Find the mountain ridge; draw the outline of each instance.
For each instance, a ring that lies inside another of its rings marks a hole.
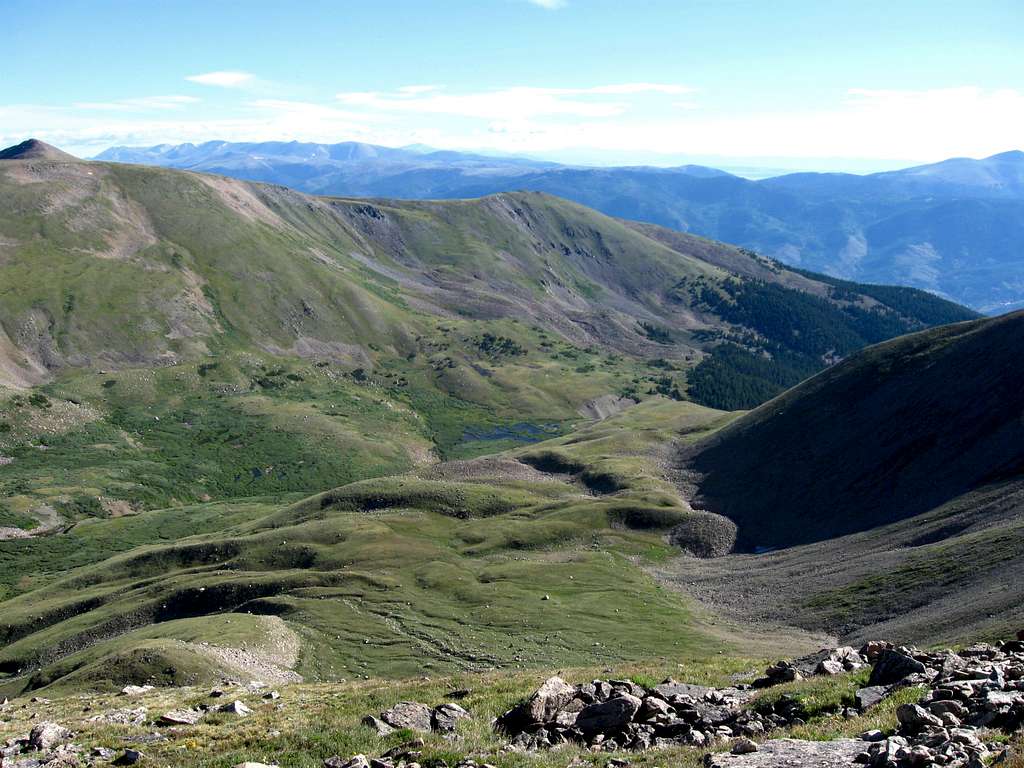
[[[194,156],[180,166],[243,178],[281,183],[315,193],[356,196],[453,199],[519,190],[541,191],[567,198],[616,217],[644,221],[745,246],[785,263],[842,278],[865,282],[907,285],[931,291],[986,312],[1006,311],[1024,303],[1024,266],[1015,244],[1024,240],[1024,155],[1013,150],[979,160],[961,158],[924,166],[860,176],[851,174],[790,174],[753,182],[704,167],[661,168],[639,167],[597,168],[458,154],[453,160],[408,153],[401,162],[365,160],[319,167],[294,157],[262,155],[258,161],[244,151],[249,145],[218,144],[239,150],[220,159]],[[943,222],[951,215],[977,222],[961,234],[947,232]],[[136,156],[133,161],[172,165],[177,162]]]

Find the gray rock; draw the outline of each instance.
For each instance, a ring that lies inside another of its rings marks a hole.
[[[134,765],[142,762],[144,756],[143,753],[137,750],[128,748],[114,762],[115,765],[123,766]]]
[[[737,755],[720,753],[707,755],[706,768],[780,768],[780,766],[799,766],[799,768],[850,768],[856,755],[863,751],[864,743],[858,740],[844,739],[825,742],[813,742],[788,739],[778,739],[764,742],[758,745],[758,752]]]
[[[470,715],[464,708],[457,704],[448,702],[440,705],[433,710],[432,717],[432,724],[434,729],[443,733],[450,733],[455,731],[458,721],[464,719],[470,719]]]
[[[920,706],[915,704],[904,704],[897,708],[896,714],[899,722],[904,729],[911,734],[919,732],[928,727],[942,727],[942,720]]]
[[[731,750],[731,754],[736,755],[745,755],[754,753],[758,751],[758,746],[755,742],[748,738],[739,738],[733,744]]]
[[[380,718],[389,725],[395,728],[407,728],[418,731],[427,732],[432,731],[432,710],[426,705],[416,702],[400,702],[391,708],[381,713]]]
[[[663,698],[667,700],[674,696],[688,696],[694,699],[702,699],[711,689],[707,687],[703,686],[685,683],[680,683],[670,678],[653,688],[654,692]]]
[[[328,758],[323,761],[323,768],[370,768],[370,763],[365,755],[359,754],[347,759],[342,758],[339,756],[335,756]]]
[[[245,717],[252,713],[252,710],[240,700],[236,700],[218,708],[218,711],[226,713],[234,714],[241,717]]]
[[[644,720],[648,720],[659,715],[669,715],[672,711],[672,707],[663,699],[651,696],[648,696],[642,699],[642,706],[640,712],[640,718]]]
[[[542,685],[530,698],[526,704],[525,715],[529,718],[530,722],[541,723],[550,721],[561,707],[568,703],[575,696],[575,688],[567,683],[559,677],[555,676],[548,679]]]
[[[888,685],[898,683],[908,676],[925,673],[926,665],[899,649],[887,648],[881,652],[869,678],[869,686]]]
[[[371,715],[367,715],[361,721],[362,725],[366,726],[372,729],[380,736],[386,736],[393,732],[395,728],[393,728],[382,720]]]
[[[858,690],[855,695],[855,700],[858,708],[862,711],[866,710],[876,705],[886,698],[890,692],[889,686],[870,686]]]
[[[158,718],[158,722],[163,725],[194,725],[203,717],[203,713],[196,710],[172,710],[165,713]]]
[[[815,675],[837,675],[846,671],[842,662],[831,659],[825,659],[819,663],[815,669]]]
[[[67,743],[71,738],[71,731],[54,722],[44,721],[34,726],[29,735],[29,747],[36,750],[48,750],[60,744]]]
[[[629,694],[624,694],[606,701],[592,704],[582,710],[576,720],[576,727],[587,737],[600,733],[614,732],[622,729],[630,723],[641,707],[641,700]]]

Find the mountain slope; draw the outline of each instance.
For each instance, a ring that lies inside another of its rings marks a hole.
[[[206,355],[217,345],[254,346],[267,352],[334,359],[355,366],[372,367],[375,359],[424,352],[420,339],[443,318],[528,320],[578,345],[600,344],[630,355],[694,360],[723,335],[767,334],[722,310],[737,303],[735,277],[750,291],[756,287],[747,277],[709,262],[707,253],[720,253],[722,265],[758,261],[726,246],[651,234],[568,202],[536,194],[509,194],[463,202],[368,201],[308,197],[283,188],[118,164],[14,161],[1,165],[5,210],[0,212],[5,297],[0,323],[24,358],[6,355],[6,367],[29,379],[35,370],[97,365],[159,364]],[[799,292],[819,296],[825,324],[869,324],[837,345],[824,342],[802,351],[802,374],[859,346],[926,325],[913,310],[889,311],[884,303],[851,289],[841,298],[815,277],[798,277],[776,265],[758,267],[758,282],[797,287],[773,301],[783,301]],[[921,299],[960,320],[972,314],[937,299]],[[52,279],[37,279],[44,267]]]
[[[281,142],[257,145],[213,142],[196,146],[111,149],[100,158],[218,172],[234,177],[286,184],[305,191],[328,194],[414,198],[462,198],[519,190],[540,191],[573,200],[613,216],[635,219],[742,245],[789,264],[852,280],[908,285],[932,291],[987,312],[1002,311],[1024,303],[1024,273],[1018,247],[1024,200],[1024,152],[1007,152],[980,160],[958,158],[931,165],[869,175],[799,173],[754,182],[698,166],[675,168],[584,168],[454,153],[420,153],[363,145],[307,145]],[[971,222],[956,238],[941,235],[950,217]]]
[[[465,458],[547,439],[634,402],[669,397],[727,409],[752,406],[867,344],[930,325],[974,316],[963,308],[916,291],[830,283],[721,243],[622,222],[547,195],[518,193],[465,201],[376,201],[311,197],[283,188],[167,169],[67,160],[25,159],[0,162],[0,385],[0,537],[20,540],[99,518],[176,505],[319,491],[365,478],[406,471],[438,459]]]
[[[687,465],[699,475],[700,504],[731,519],[739,526],[739,546],[744,549],[785,547],[863,531],[925,512],[988,484],[1019,476],[1024,470],[1024,397],[1018,385],[1024,365],[1011,351],[1024,344],[1024,312],[993,319],[952,325],[898,339],[861,352],[745,415],[695,450]]]
[[[993,319],[957,324],[905,337],[865,350],[681,450],[680,484],[694,507],[728,516],[737,528],[733,553],[710,560],[682,556],[650,568],[662,582],[699,598],[708,607],[748,626],[787,625],[835,633],[852,642],[883,636],[906,642],[956,642],[1001,637],[1016,630],[1024,588],[1024,404],[1018,383],[1023,372],[1015,351],[1024,339],[1024,312]]]

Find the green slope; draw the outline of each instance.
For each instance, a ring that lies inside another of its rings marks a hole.
[[[222,620],[235,615],[234,644],[258,640],[258,628],[245,623],[249,614],[281,617],[302,641],[296,669],[310,679],[331,679],[359,675],[402,677],[433,671],[475,670],[522,665],[574,664],[713,653],[728,641],[710,632],[686,600],[663,590],[637,565],[669,556],[664,534],[691,515],[656,461],[670,440],[693,440],[731,417],[690,404],[653,400],[583,431],[508,456],[442,464],[410,474],[359,482],[291,504],[265,499],[145,513],[140,516],[82,522],[65,535],[34,540],[31,547],[0,541],[0,582],[8,591],[0,627],[0,670],[9,692],[52,685],[117,685],[154,676],[154,665],[200,671],[205,657],[190,642],[228,643]],[[149,664],[134,655],[141,646],[149,649]],[[180,683],[196,672],[160,681]]]

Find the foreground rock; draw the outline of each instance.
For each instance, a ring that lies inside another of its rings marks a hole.
[[[756,751],[740,754],[709,754],[705,759],[705,765],[709,768],[781,768],[785,766],[804,768],[849,768],[853,765],[855,757],[863,751],[863,742],[856,740],[846,739],[823,742],[813,742],[789,739],[776,739],[759,744]]]
[[[45,751],[70,741],[72,735],[70,731],[57,723],[47,721],[38,724],[32,728],[28,741],[28,745],[32,750]]]
[[[743,705],[755,693],[748,688],[715,689],[668,680],[649,689],[628,680],[595,681],[573,687],[559,678],[550,678],[527,700],[498,718],[495,726],[512,737],[510,747],[525,750],[552,747],[571,742],[603,751],[634,750],[675,745],[703,746],[718,738],[742,735],[755,736],[767,730],[760,715],[743,709]]]
[[[898,731],[891,737],[870,745],[857,760],[874,768],[918,768],[932,766],[980,766],[990,761],[1003,747],[997,743],[985,741],[987,730],[1000,730],[1008,734],[1018,732],[1024,723],[1024,642],[1014,641],[997,645],[979,644],[962,650],[925,653],[905,648],[888,650],[880,655],[871,679],[887,680],[903,672],[907,673],[897,684],[913,683],[923,678],[927,691],[916,704],[904,704],[897,709]]]
[[[171,710],[161,715],[157,722],[162,725],[194,725],[200,721],[204,714],[202,711],[194,710]]]
[[[1012,735],[1024,725],[1024,641],[975,646],[959,651],[925,652],[875,641],[857,650],[847,647],[823,651],[803,659],[774,663],[753,685],[716,689],[668,680],[649,689],[627,680],[597,680],[573,687],[560,678],[550,678],[532,696],[497,719],[496,728],[508,734],[512,750],[535,750],[573,743],[598,751],[636,750],[672,746],[704,747],[730,740],[734,754],[710,755],[708,766],[823,766],[865,764],[875,768],[979,767],[1003,748],[990,740],[993,728]],[[899,726],[895,735],[868,730],[861,739],[811,743],[785,739],[753,744],[773,730],[803,724],[808,716],[801,698],[788,693],[774,699],[758,699],[759,689],[816,675],[834,675],[855,670],[872,662],[871,685],[856,691],[856,707],[833,712],[851,718],[879,704],[895,691],[918,684],[927,690],[917,703],[902,704],[896,711]]]
[[[362,724],[374,730],[379,736],[387,736],[396,729],[408,729],[425,733],[434,732],[450,735],[454,733],[460,720],[470,719],[470,714],[460,705],[450,702],[443,703],[433,708],[418,702],[403,701],[380,713],[379,718],[369,715],[363,718]]]
[[[416,702],[400,702],[391,708],[381,713],[380,719],[393,728],[398,729],[404,728],[429,733],[432,729],[432,709],[426,705]]]

